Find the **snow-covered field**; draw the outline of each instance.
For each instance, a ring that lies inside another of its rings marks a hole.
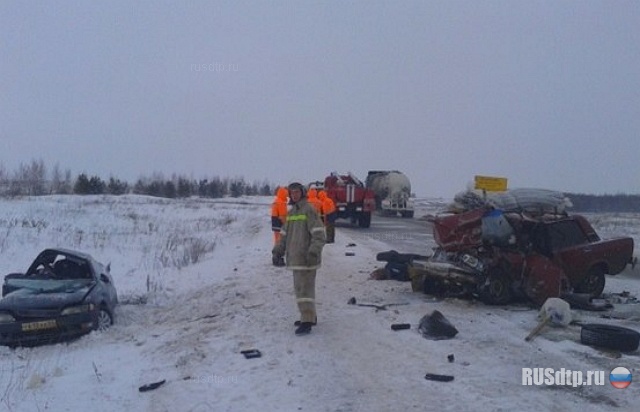
[[[268,209],[271,197],[212,200],[199,199],[173,200],[136,196],[54,196],[0,200],[0,271],[4,274],[25,270],[38,252],[47,247],[66,247],[86,252],[105,263],[110,262],[121,302],[114,327],[105,333],[93,333],[73,342],[32,348],[0,348],[0,411],[276,411],[547,410],[568,411],[637,410],[640,386],[636,381],[626,389],[614,389],[607,378],[613,367],[624,366],[640,380],[640,353],[609,353],[579,344],[580,327],[547,328],[530,343],[523,339],[536,324],[537,311],[524,306],[490,307],[477,302],[454,299],[440,300],[412,291],[409,283],[369,280],[369,273],[379,266],[374,254],[389,247],[376,239],[353,235],[353,231],[337,229],[336,243],[325,246],[317,283],[318,325],[309,336],[295,337],[293,323],[298,318],[290,272],[270,265],[272,239]],[[522,386],[522,368],[551,368],[578,371],[605,371],[603,386]],[[640,304],[618,304],[612,312],[573,312],[575,319],[620,325],[640,330]],[[640,217],[636,215],[589,215],[602,236],[628,234],[640,242]],[[433,341],[420,336],[416,327],[421,317],[438,308],[460,332],[454,339]],[[606,293],[628,291],[640,297],[640,273],[637,269],[607,280]],[[385,310],[346,304],[352,296],[362,303],[401,304]],[[451,383],[424,380],[426,372],[455,376]],[[166,383],[154,391],[138,392],[139,386],[166,379]],[[258,348],[264,356],[246,360],[239,351]],[[391,331],[391,323],[412,323],[411,330]]]

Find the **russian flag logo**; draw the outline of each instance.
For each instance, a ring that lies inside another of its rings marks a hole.
[[[632,381],[632,375],[630,371],[626,368],[622,367],[616,367],[610,372],[609,379],[612,386],[619,389],[623,389],[628,387]]]

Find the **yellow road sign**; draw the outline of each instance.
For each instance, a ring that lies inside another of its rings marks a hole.
[[[489,191],[494,192],[507,190],[507,178],[499,177],[483,176],[477,175],[474,177],[475,185],[475,189]]]

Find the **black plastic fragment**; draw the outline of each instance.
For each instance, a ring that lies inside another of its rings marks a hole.
[[[167,381],[165,380],[161,380],[163,381],[160,381],[144,385],[139,387],[139,392],[144,392],[156,389],[162,385]]]
[[[459,332],[444,316],[441,312],[435,310],[430,314],[424,316],[420,321],[418,330],[426,339],[436,340],[449,339],[454,337]]]
[[[454,377],[450,375],[446,375],[432,374],[429,373],[425,375],[425,379],[434,381],[445,382],[449,382],[454,380]]]
[[[255,349],[252,349],[248,350],[244,350],[239,353],[243,354],[246,359],[259,358],[262,356],[260,350]]]
[[[411,327],[411,325],[407,323],[401,323],[399,324],[392,324],[391,327],[392,330],[403,330],[410,329]]]

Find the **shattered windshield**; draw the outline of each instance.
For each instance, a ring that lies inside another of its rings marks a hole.
[[[18,278],[14,279],[7,279],[5,283],[9,286],[16,289],[21,289],[28,293],[49,293],[70,292],[74,292],[92,283],[92,279],[73,279],[69,280],[51,279],[31,279]]]

